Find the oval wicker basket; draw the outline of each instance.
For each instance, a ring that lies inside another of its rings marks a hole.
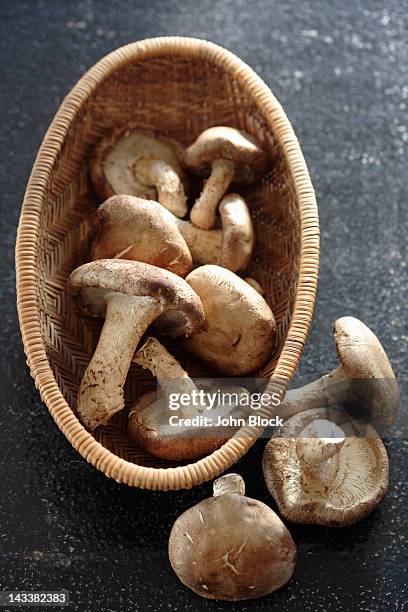
[[[278,333],[274,355],[257,375],[272,376],[280,391],[285,390],[296,369],[311,321],[316,291],[319,259],[319,224],[314,192],[300,147],[285,113],[266,85],[249,67],[228,51],[207,41],[176,37],[145,40],[128,45],[109,54],[86,73],[65,99],[49,128],[38,154],[28,185],[19,224],[16,251],[18,313],[28,365],[42,398],[60,429],[84,458],[108,476],[132,486],[164,490],[188,488],[213,478],[228,468],[246,452],[261,432],[260,427],[241,431],[214,453],[188,465],[165,464],[138,449],[126,437],[126,410],[114,417],[109,425],[92,435],[85,430],[73,412],[78,385],[95,346],[98,330],[89,327],[76,312],[66,291],[66,279],[73,268],[80,263],[80,246],[87,234],[98,201],[88,180],[88,160],[94,144],[112,128],[127,122],[137,123],[142,128],[156,128],[188,145],[204,128],[218,124],[235,126],[250,132],[269,149],[274,159],[273,169],[256,188],[247,193],[257,237],[256,252],[248,273],[261,283],[277,319]],[[132,366],[126,388],[126,399],[138,397],[152,382],[149,376]],[[188,356],[181,354],[175,345],[174,351],[192,375],[203,374]]]

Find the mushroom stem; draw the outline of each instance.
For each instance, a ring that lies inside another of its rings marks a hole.
[[[83,423],[91,430],[102,424],[106,424],[112,415],[124,407],[123,387],[135,349],[147,327],[155,320],[162,310],[161,304],[155,298],[134,296],[113,292],[106,297],[106,312],[104,324],[97,347],[82,379],[78,394],[77,409]]]
[[[397,382],[389,360],[377,336],[363,323],[357,319],[347,316],[336,320],[334,324],[334,336],[339,362],[338,368],[302,388],[289,391],[279,407],[279,414],[287,418],[309,409],[326,408],[347,402],[346,409],[354,419],[374,425],[375,429],[382,430],[393,425],[397,417],[400,396]]]
[[[145,157],[141,157],[133,164],[133,169],[136,179],[141,183],[147,186],[152,185],[156,188],[159,202],[174,214],[179,217],[183,217],[187,212],[186,198],[182,181],[174,168],[163,160]]]
[[[301,432],[300,436],[296,441],[296,452],[300,463],[302,467],[302,484],[304,488],[310,492],[315,492],[321,494],[329,491],[335,480],[339,466],[339,453],[344,443],[345,435],[343,430],[338,426],[330,421],[323,419],[315,419]]]
[[[217,264],[221,256],[223,237],[223,233],[221,229],[206,230],[202,229],[196,225],[187,221],[175,217],[175,222],[191,253],[193,261],[199,264]]]
[[[223,197],[218,209],[222,225],[222,230],[218,229],[209,230],[200,228],[192,223],[179,219],[175,219],[178,229],[188,246],[194,262],[201,264],[216,264],[236,272],[247,267],[251,257],[254,241],[254,231],[248,208],[244,199],[237,194],[230,193]]]
[[[191,210],[190,217],[192,222],[200,228],[207,230],[211,229],[215,223],[216,211],[221,199],[226,192],[234,176],[235,165],[232,161],[223,159],[215,159],[211,165],[211,173],[205,184],[202,192]]]
[[[312,382],[300,388],[288,390],[284,399],[277,408],[280,415],[286,419],[296,415],[306,410],[319,408],[330,407],[345,401],[349,388],[349,379],[341,365],[331,372]]]
[[[137,353],[133,356],[133,361],[145,369],[148,369],[156,378],[161,389],[164,401],[163,410],[163,416],[167,417],[173,414],[169,406],[169,398],[171,394],[192,394],[192,392],[198,393],[197,387],[180,364],[156,338],[149,337]],[[199,407],[190,405],[188,406],[183,406],[180,401],[180,406],[178,410],[180,417],[187,418],[200,413]]]
[[[222,476],[214,481],[213,486],[213,496],[217,497],[224,494],[233,493],[241,495],[245,495],[245,483],[243,479],[240,475],[234,473],[230,473]]]
[[[236,193],[228,193],[222,200],[219,206],[219,214],[221,218],[224,236],[223,241],[224,247],[221,252],[220,258],[218,264],[233,271],[238,271],[246,268],[251,258],[254,244],[254,231],[248,207],[244,199]]]

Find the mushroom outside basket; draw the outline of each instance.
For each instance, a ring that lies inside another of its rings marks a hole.
[[[111,130],[129,122],[143,130],[156,130],[189,146],[205,128],[215,125],[226,125],[239,128],[253,135],[271,155],[272,169],[257,185],[245,192],[256,232],[256,246],[254,256],[246,274],[260,282],[277,321],[277,341],[270,359],[255,376],[272,377],[280,391],[285,390],[295,372],[312,318],[317,282],[319,255],[319,223],[314,192],[300,147],[285,113],[266,85],[249,67],[231,53],[209,42],[189,38],[169,37],[145,40],[125,46],[108,55],[86,73],[64,100],[43,141],[28,184],[19,225],[16,252],[18,312],[28,365],[42,398],[63,433],[84,458],[108,476],[132,486],[163,490],[188,488],[213,478],[227,469],[246,453],[262,430],[254,427],[239,432],[212,454],[188,465],[180,465],[159,460],[140,450],[126,437],[127,409],[115,415],[108,426],[89,434],[74,413],[77,392],[81,377],[92,355],[98,336],[97,324],[84,320],[74,306],[66,282],[71,271],[83,262],[81,246],[88,233],[96,208],[100,203],[91,186],[88,172],[91,153],[96,143]],[[129,404],[152,386],[148,374],[133,364],[127,380],[126,399]],[[191,376],[202,375],[192,358],[175,348]]]

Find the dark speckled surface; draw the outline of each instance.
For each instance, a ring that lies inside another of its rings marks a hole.
[[[340,531],[314,527],[289,527],[300,552],[296,574],[286,588],[263,600],[235,605],[203,601],[182,587],[169,567],[166,548],[169,531],[177,515],[210,493],[210,485],[179,493],[154,493],[135,490],[113,483],[83,461],[58,430],[38,397],[26,368],[15,311],[13,246],[20,206],[29,172],[44,133],[63,96],[87,68],[116,46],[151,35],[180,34],[204,37],[228,47],[251,65],[271,87],[287,111],[301,142],[319,199],[322,235],[321,276],[316,314],[297,380],[307,380],[336,364],[330,329],[333,319],[346,313],[360,317],[380,335],[401,380],[408,369],[406,307],[408,296],[407,240],[408,224],[407,152],[408,134],[408,64],[407,7],[403,1],[317,0],[274,2],[270,0],[156,1],[13,2],[0,2],[1,87],[0,175],[1,193],[0,329],[1,353],[0,573],[2,589],[69,589],[74,610],[216,610],[258,610],[392,611],[408,609],[407,572],[407,499],[406,488],[407,440],[388,441],[391,467],[391,489],[383,504],[360,524]],[[236,468],[246,478],[248,494],[273,505],[259,473],[263,442],[259,443]]]

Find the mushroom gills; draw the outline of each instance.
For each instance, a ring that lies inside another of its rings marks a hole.
[[[265,448],[263,460],[263,472],[268,489],[276,501],[283,516],[289,520],[297,523],[316,524],[338,527],[350,525],[362,519],[380,503],[388,488],[388,460],[386,451],[376,431],[370,425],[366,428],[364,438],[358,424],[351,419],[343,409],[316,409],[303,412],[286,421],[279,433],[274,435]],[[329,434],[334,437],[325,437]]]
[[[94,152],[91,162],[91,175],[95,186],[100,196],[104,199],[116,194],[124,194],[137,196],[148,199],[157,199],[177,216],[183,216],[187,213],[186,192],[188,185],[179,157],[180,145],[171,139],[155,135],[151,135],[130,127],[115,130],[98,144]]]

